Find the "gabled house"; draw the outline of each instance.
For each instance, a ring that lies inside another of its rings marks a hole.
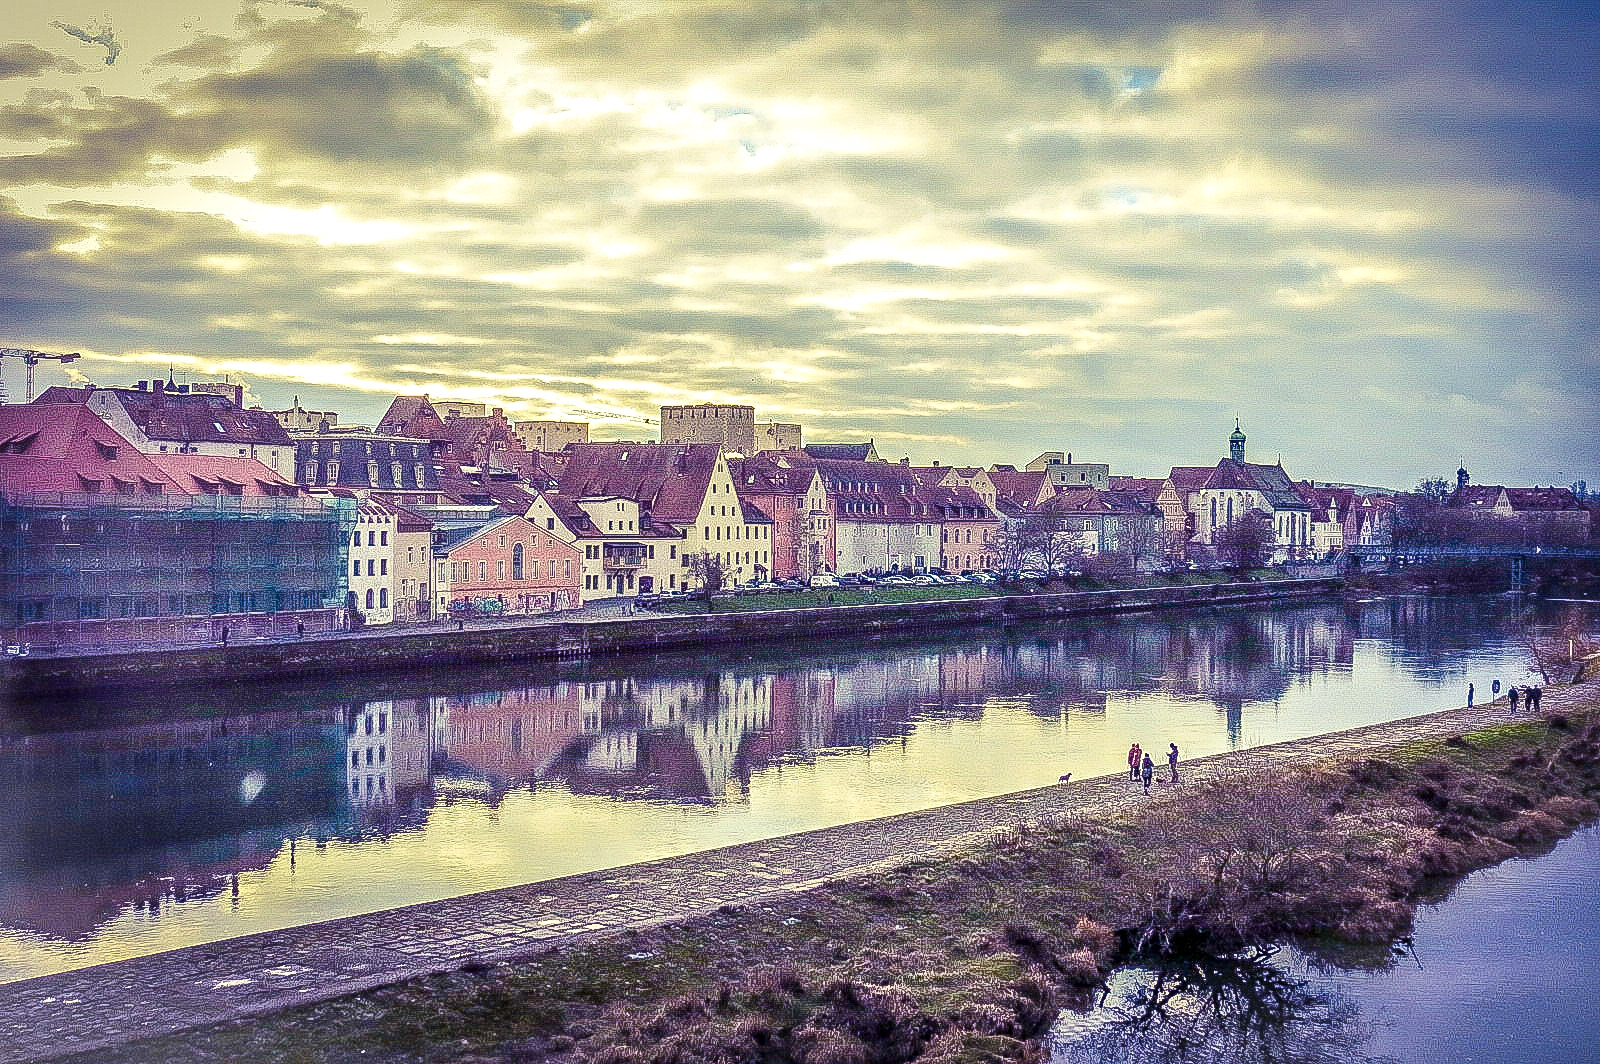
[[[295,474],[295,446],[287,431],[272,413],[257,409],[245,410],[230,397],[212,393],[189,391],[189,386],[157,380],[139,382],[134,388],[51,387],[35,401],[43,404],[83,403],[143,454],[186,454],[257,460],[279,475],[292,479]]]
[[[940,567],[952,572],[993,568],[996,562],[992,541],[1002,522],[980,490],[986,490],[992,500],[995,488],[983,470],[971,470],[964,474],[953,467],[933,466],[929,467],[913,467],[923,501],[929,504],[940,523]]]
[[[433,543],[435,600],[438,615],[528,615],[575,609],[581,605],[582,556],[577,549],[518,514],[496,518],[481,526],[437,532]]]
[[[919,571],[939,565],[942,560],[940,499],[925,489],[909,465],[866,460],[812,458],[808,451],[777,452],[796,468],[814,468],[821,477],[832,513],[837,565],[840,572]]]
[[[783,454],[767,451],[747,459],[728,462],[741,501],[761,511],[772,522],[771,579],[806,579],[818,573],[835,571],[837,563],[833,521],[823,480],[812,465],[796,465]]]
[[[1210,546],[1216,530],[1251,512],[1263,513],[1271,523],[1274,539],[1273,563],[1310,556],[1312,550],[1311,527],[1311,506],[1299,493],[1281,465],[1263,465],[1245,462],[1245,436],[1237,425],[1230,437],[1230,457],[1219,461],[1199,488],[1189,494],[1188,503],[1195,531],[1191,541]]]
[[[643,518],[639,502],[620,496],[597,496],[574,500],[553,491],[536,492],[524,516],[538,527],[575,546],[583,554],[582,591],[585,602],[684,589],[683,570],[679,554],[683,538],[677,529],[655,525]]]
[[[676,562],[676,587],[692,587],[692,558],[701,554],[713,556],[722,568],[725,584],[741,584],[764,578],[771,572],[772,520],[739,499],[728,461],[715,444],[592,443],[568,445],[555,475],[555,493],[568,502],[611,499],[630,500],[638,505],[638,523],[677,541],[670,545],[668,563]]]

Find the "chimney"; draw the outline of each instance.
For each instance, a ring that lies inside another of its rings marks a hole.
[[[491,415],[497,418],[503,417],[503,408],[496,407],[491,410]]]

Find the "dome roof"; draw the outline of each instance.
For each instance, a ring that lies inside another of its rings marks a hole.
[[[1244,442],[1246,438],[1239,427],[1238,418],[1236,422],[1235,430],[1231,433],[1229,438],[1230,442]]]

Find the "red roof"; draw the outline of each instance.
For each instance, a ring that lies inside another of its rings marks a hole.
[[[566,464],[557,474],[560,494],[572,499],[612,496],[636,501],[642,509],[641,520],[690,526],[697,520],[721,451],[714,444],[576,443],[565,448]]]
[[[377,433],[441,442],[450,440],[450,436],[426,395],[420,396],[397,396],[377,426]]]
[[[304,491],[256,459],[188,454],[158,454],[146,456],[187,493],[199,495],[234,495],[244,497],[273,497],[298,496]]]
[[[1514,512],[1579,512],[1587,510],[1571,489],[1559,487],[1532,487],[1528,488],[1505,488],[1507,496]]]
[[[243,409],[224,396],[206,393],[130,388],[57,387],[46,390],[36,402],[46,404],[70,402],[86,403],[97,394],[111,394],[126,411],[130,419],[149,439],[186,442],[229,443],[268,446],[292,446],[292,439],[279,421],[268,411]]]
[[[0,406],[0,489],[7,494],[36,493],[77,493],[183,495],[185,490],[85,405],[67,403],[36,403]]]

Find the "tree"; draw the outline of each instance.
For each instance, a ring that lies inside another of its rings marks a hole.
[[[726,574],[720,555],[706,550],[688,556],[688,575],[696,586],[696,591],[709,605],[715,595],[724,588]]]
[[[1414,490],[1415,494],[1441,505],[1451,494],[1452,489],[1449,483],[1443,478],[1434,477],[1421,480]]]
[[[1124,519],[1117,540],[1117,549],[1128,556],[1132,572],[1139,572],[1142,562],[1155,560],[1168,552],[1169,540],[1164,520],[1157,510],[1156,514],[1140,513],[1130,514]]]
[[[1251,509],[1212,533],[1212,543],[1219,560],[1226,568],[1239,572],[1261,567],[1270,559],[1274,546],[1274,541],[1269,517]]]

